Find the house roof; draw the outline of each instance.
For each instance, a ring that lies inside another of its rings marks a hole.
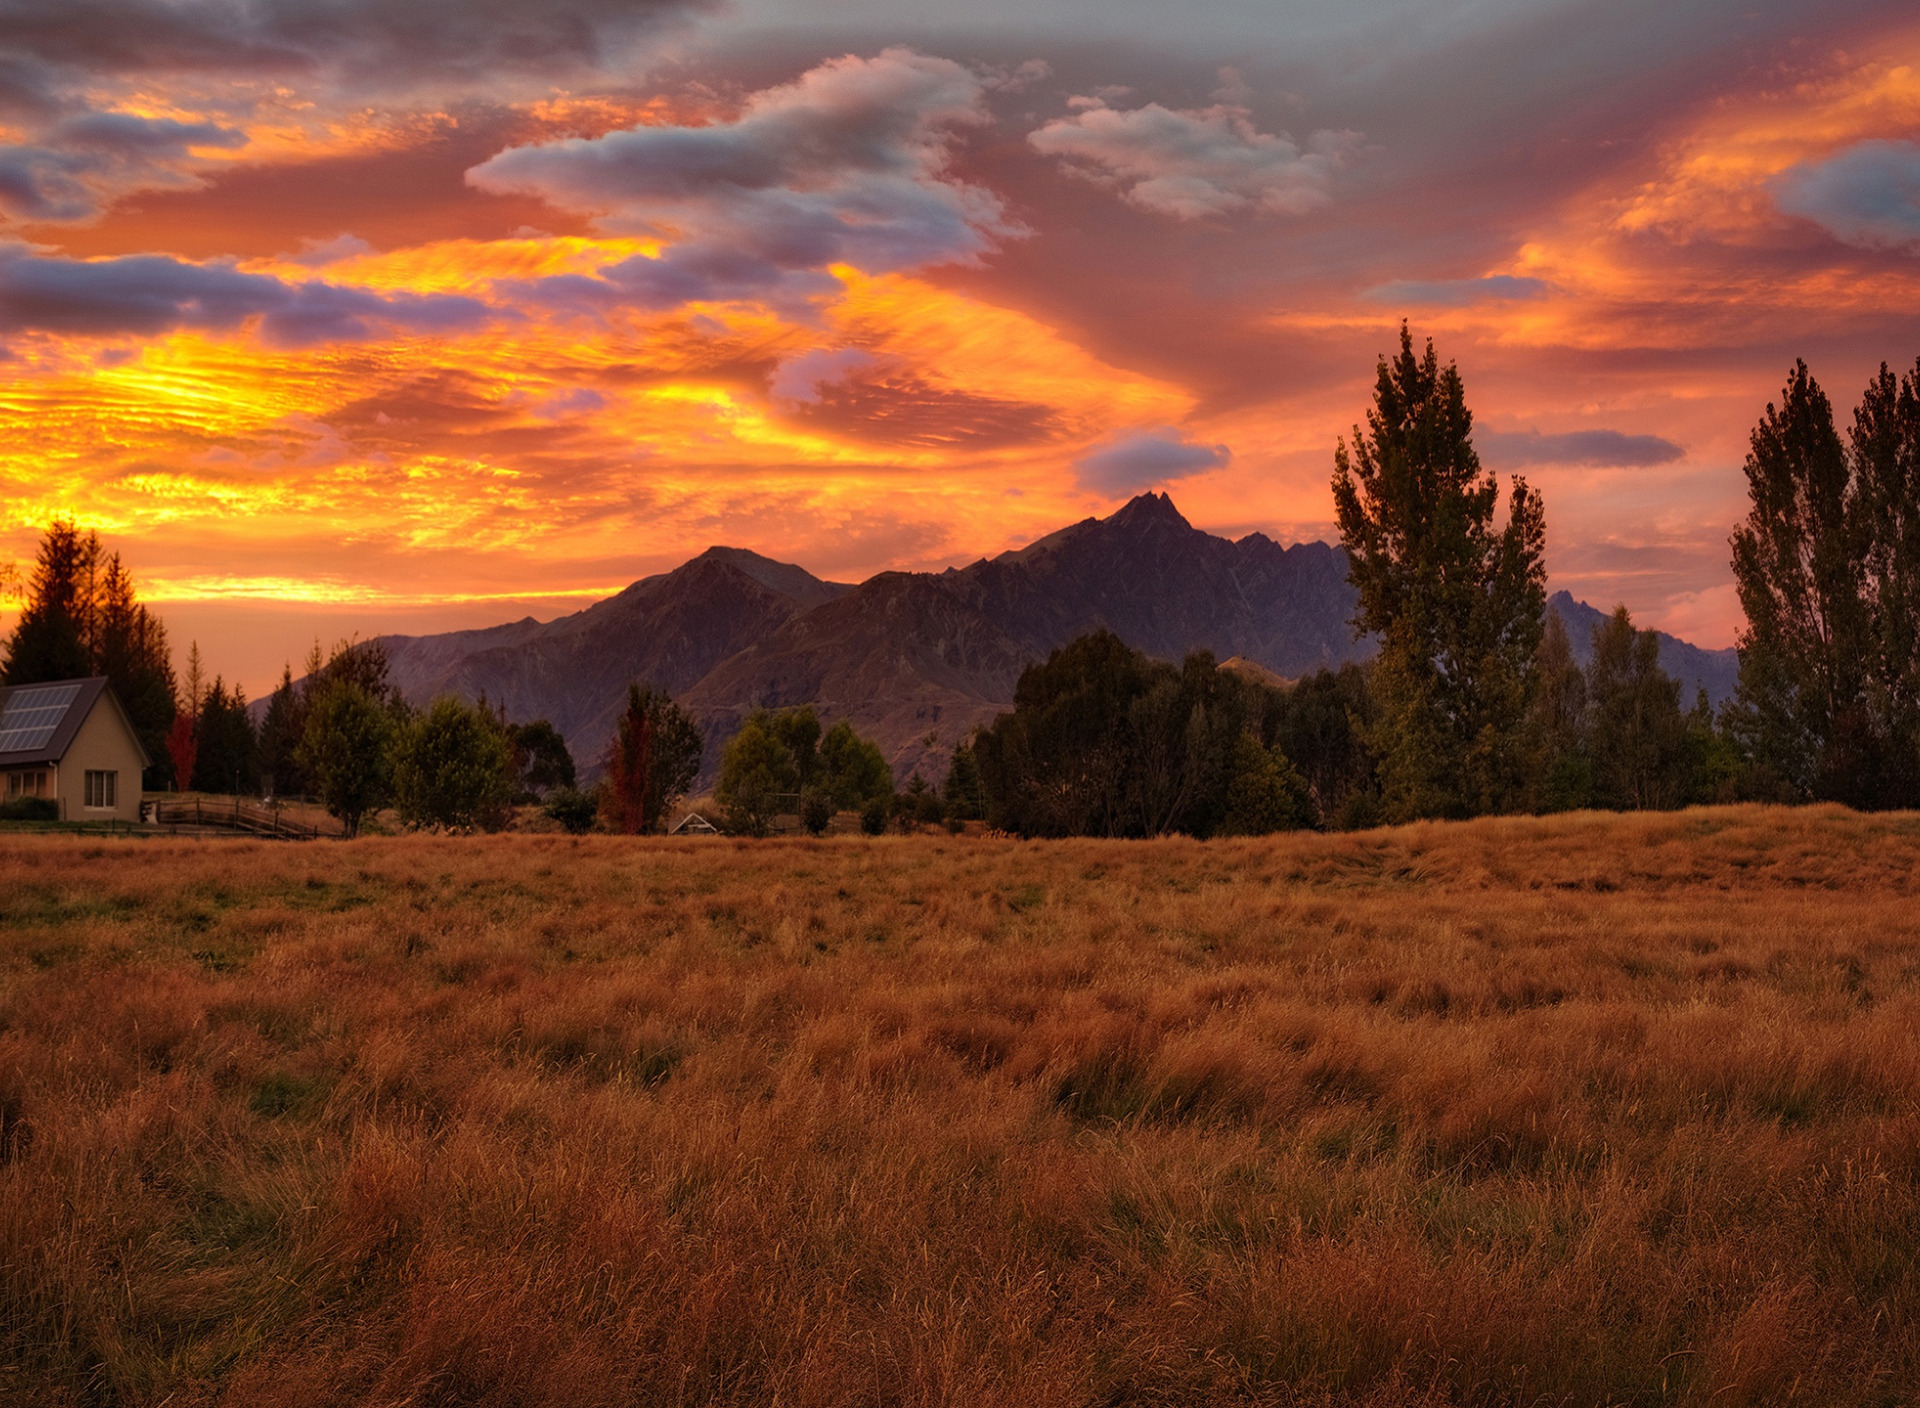
[[[105,693],[139,748],[138,739],[106,676],[0,687],[0,768],[56,764],[62,759],[97,702]],[[151,762],[141,747],[143,761]]]

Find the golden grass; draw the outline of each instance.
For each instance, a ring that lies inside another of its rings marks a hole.
[[[0,838],[0,1401],[25,1404],[808,1405],[1910,1403],[1920,1379],[1920,819],[1741,808],[1656,816],[1502,820],[1263,841],[1039,844],[927,838],[750,843],[516,836],[313,845]]]

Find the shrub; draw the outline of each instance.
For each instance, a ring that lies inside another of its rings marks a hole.
[[[57,821],[59,815],[57,802],[50,798],[24,797],[0,805],[0,820],[13,821]]]
[[[584,834],[591,831],[601,807],[600,797],[594,792],[566,787],[551,789],[542,807],[543,814],[558,823],[570,834]]]
[[[816,836],[824,835],[831,823],[835,810],[833,797],[819,792],[810,792],[802,796],[800,804],[800,816],[803,826],[809,834]]]
[[[868,802],[862,809],[860,815],[860,824],[863,835],[878,836],[884,834],[892,811],[891,798],[876,797]]]

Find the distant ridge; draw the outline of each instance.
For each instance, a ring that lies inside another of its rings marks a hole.
[[[1320,542],[1285,547],[1258,533],[1233,541],[1195,529],[1165,494],[1145,493],[1104,519],[1087,518],[1014,551],[939,573],[884,572],[856,586],[834,582],[744,549],[714,546],[673,571],[646,578],[580,612],[544,624],[528,619],[491,628],[435,635],[383,637],[396,685],[416,703],[444,693],[495,700],[514,718],[547,717],[566,735],[585,771],[596,771],[630,680],[645,680],[676,695],[709,736],[704,771],[710,779],[722,743],[753,708],[813,704],[827,722],[844,717],[880,744],[902,780],[918,768],[936,782],[954,743],[1010,706],[1023,667],[1091,629],[1105,627],[1144,652],[1171,660],[1204,648],[1249,676],[1290,679],[1370,655],[1371,644],[1352,638],[1353,595],[1341,550]],[[1700,687],[1717,703],[1729,695],[1738,669],[1734,651],[1706,651],[1662,633],[1660,663],[1682,682],[1687,704]],[[1549,603],[1566,621],[1577,658],[1586,661],[1601,612],[1561,591]]]

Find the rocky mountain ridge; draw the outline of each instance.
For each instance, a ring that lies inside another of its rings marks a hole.
[[[679,698],[707,732],[709,775],[722,743],[753,708],[813,704],[827,722],[844,717],[879,743],[902,780],[918,768],[936,782],[954,743],[1008,708],[1021,669],[1082,633],[1103,626],[1149,654],[1175,660],[1198,648],[1287,679],[1370,654],[1349,627],[1355,600],[1341,551],[1321,542],[1285,547],[1258,533],[1233,541],[1195,529],[1164,494],[1146,493],[1105,519],[1087,518],[1020,549],[939,573],[884,572],[858,585],[835,583],[746,550],[716,547],[571,616],[439,635],[383,637],[395,683],[416,703],[446,692],[496,701],[514,718],[547,717],[568,738],[584,771],[595,771],[631,679],[649,682]],[[1661,664],[1683,681],[1688,702],[1701,686],[1717,701],[1731,691],[1733,651],[1705,651],[1663,635]],[[1553,598],[1583,660],[1601,613],[1561,592]]]

